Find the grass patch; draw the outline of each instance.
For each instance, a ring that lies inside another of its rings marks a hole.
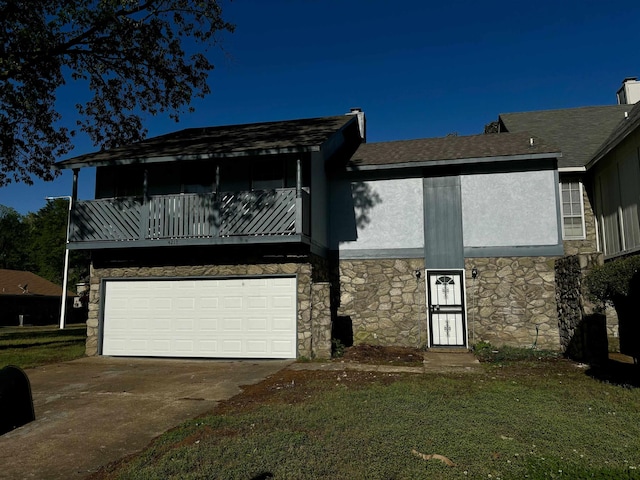
[[[120,465],[100,473],[100,479],[250,479],[254,478],[445,479],[473,478],[512,479],[581,479],[585,478],[640,479],[640,389],[626,388],[594,380],[575,364],[565,360],[546,363],[546,368],[526,364],[486,365],[482,373],[418,375],[359,372],[284,372],[263,382],[261,401],[241,401],[243,396],[253,395],[256,386],[219,407],[213,414],[193,420],[161,436],[143,452]],[[412,453],[413,449],[425,455],[439,454],[452,460],[454,467],[436,459],[426,460]]]
[[[0,327],[0,368],[10,364],[23,368],[29,368],[47,364],[71,360],[84,356],[86,335],[86,324],[68,326],[62,330],[55,326],[21,327]]]
[[[506,363],[527,361],[528,362],[534,362],[546,360],[553,360],[561,358],[561,354],[555,351],[545,350],[534,348],[511,347],[509,346],[495,347],[487,342],[478,342],[473,348],[474,353],[481,362],[490,363],[496,363],[501,364]]]

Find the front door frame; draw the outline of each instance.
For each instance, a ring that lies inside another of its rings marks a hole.
[[[435,347],[468,348],[468,332],[467,325],[466,304],[465,269],[426,269],[425,273],[427,302],[428,338],[428,347],[431,348]],[[431,277],[437,275],[448,275],[446,274],[459,276],[460,280],[460,296],[461,304],[454,305],[445,307],[445,313],[461,314],[462,344],[434,344],[433,323],[433,315],[443,313],[441,307],[432,305]]]

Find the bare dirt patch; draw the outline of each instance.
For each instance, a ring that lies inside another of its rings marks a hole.
[[[417,348],[403,347],[387,347],[371,345],[357,345],[345,349],[344,356],[339,359],[341,361],[355,362],[367,364],[384,365],[411,366],[421,366],[423,362],[423,351]]]
[[[355,388],[366,386],[374,382],[379,382],[386,385],[398,379],[402,375],[377,372],[346,370],[342,371],[294,370],[285,369],[257,384],[245,386],[242,393],[218,404],[214,413],[225,414],[248,410],[262,404],[284,403],[293,404],[302,402],[310,398],[318,392],[324,390],[333,383],[337,386],[345,386]],[[414,366],[423,366],[423,352],[417,348],[399,347],[389,347],[366,345],[359,345],[346,348],[343,356],[330,362],[335,363],[357,363],[373,365]]]

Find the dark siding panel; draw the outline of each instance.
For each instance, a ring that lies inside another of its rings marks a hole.
[[[449,269],[456,268],[464,268],[464,254],[462,230],[462,216],[460,176],[449,176],[447,177],[426,178],[423,180],[424,188],[425,235],[425,262],[427,268]]]

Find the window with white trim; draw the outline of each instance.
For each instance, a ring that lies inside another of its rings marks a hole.
[[[563,239],[571,240],[576,239],[585,239],[585,233],[583,197],[583,187],[581,182],[577,181],[562,181],[560,184],[561,208],[563,235]]]

